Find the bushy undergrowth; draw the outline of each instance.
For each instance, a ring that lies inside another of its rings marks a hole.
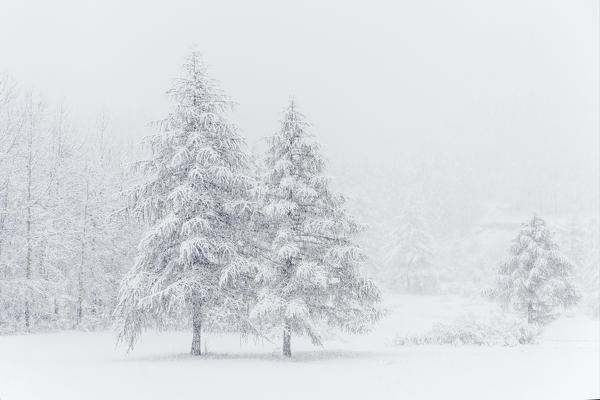
[[[478,320],[471,316],[461,318],[452,324],[437,324],[429,331],[423,334],[407,336],[397,336],[394,341],[394,345],[429,345],[433,344],[440,345],[448,344],[453,345],[475,345],[498,346],[513,346],[521,344],[534,344],[540,332],[540,328],[534,325],[529,324],[519,319],[507,316],[497,316],[486,321]]]

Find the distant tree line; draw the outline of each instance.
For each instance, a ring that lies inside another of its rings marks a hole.
[[[116,303],[116,296],[122,274],[130,267],[131,253],[137,239],[136,226],[130,223],[125,201],[120,193],[128,184],[125,151],[110,144],[106,135],[107,121],[99,117],[94,134],[84,136],[70,124],[68,113],[63,109],[48,109],[35,93],[21,91],[8,77],[0,80],[0,332],[6,332],[72,328],[92,329],[107,326]]]

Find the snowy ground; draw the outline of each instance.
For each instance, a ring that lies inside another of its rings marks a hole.
[[[600,397],[600,373],[599,322],[582,316],[567,316],[548,327],[538,345],[513,347],[433,346],[390,347],[388,342],[397,333],[414,333],[426,330],[435,322],[448,322],[468,310],[476,314],[485,312],[485,306],[468,300],[448,297],[391,297],[387,303],[391,313],[371,335],[328,341],[324,349],[315,349],[305,341],[295,338],[293,342],[294,360],[284,360],[278,354],[280,346],[267,343],[243,343],[235,336],[208,336],[208,356],[193,358],[186,354],[190,343],[190,333],[146,333],[136,350],[128,355],[114,347],[114,334],[110,332],[92,333],[73,332],[0,337],[0,400],[41,399],[90,399],[155,399],[230,398],[291,399],[346,398],[430,399],[439,396],[461,399],[588,399]]]

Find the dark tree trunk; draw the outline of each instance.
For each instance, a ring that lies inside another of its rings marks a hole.
[[[25,321],[25,326],[26,332],[30,332],[30,304],[28,300],[26,300],[25,303],[25,309],[24,313]]]
[[[530,325],[533,321],[533,308],[531,303],[528,304],[527,315],[528,322]]]
[[[291,357],[292,356],[291,349],[291,329],[290,322],[286,320],[285,322],[283,334],[283,355],[287,357]]]
[[[193,334],[191,350],[191,355],[197,356],[201,355],[201,330],[202,324],[201,305],[201,301],[196,297],[194,297],[192,305],[192,316]]]

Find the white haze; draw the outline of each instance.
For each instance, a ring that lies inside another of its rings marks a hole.
[[[398,183],[397,192],[402,192],[407,166],[417,160],[426,166],[419,176],[421,191],[460,187],[458,203],[495,203],[520,206],[530,212],[597,214],[598,200],[599,119],[598,2],[593,0],[423,1],[356,2],[340,1],[177,1],[161,2],[133,1],[3,1],[0,28],[0,68],[22,85],[33,87],[50,101],[67,105],[74,120],[85,126],[100,113],[108,114],[114,135],[136,141],[147,132],[147,122],[164,117],[168,105],[164,93],[179,70],[180,60],[192,45],[202,51],[211,71],[238,105],[235,118],[252,148],[257,148],[260,138],[273,133],[289,95],[294,95],[313,126],[336,175],[349,185],[378,190],[370,175]],[[540,200],[553,196],[558,197],[549,205]]]
[[[65,400],[229,398],[254,399],[583,399],[600,398],[600,6],[598,0],[160,0],[0,0],[0,400]],[[152,152],[140,145],[143,137],[153,133],[149,122],[164,119],[166,129],[152,139]],[[215,78],[237,105],[230,117],[229,108],[207,77]],[[165,92],[171,87],[178,102],[172,111]],[[39,93],[47,107],[41,110],[29,90]],[[148,155],[141,172],[129,167]],[[232,119],[249,146],[241,147]],[[317,138],[314,146],[301,114]],[[207,76],[198,55],[197,49],[208,67]]]

